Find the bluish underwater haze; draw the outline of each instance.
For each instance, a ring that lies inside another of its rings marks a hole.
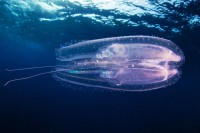
[[[136,0],[33,0],[0,0],[0,133],[89,133],[160,133],[200,133],[200,46],[200,1],[198,0]],[[13,82],[4,88],[5,83],[12,79],[24,77],[53,70],[49,68],[12,72],[5,71],[5,69],[10,69],[51,65],[56,65],[56,55],[55,50],[61,47],[88,40],[129,35],[144,35],[160,37],[173,41],[183,51],[185,58],[185,63],[180,67],[182,70],[181,78],[174,84],[166,87],[151,91],[137,92],[111,91],[71,84],[63,85],[56,81],[51,74],[49,74],[25,80]]]

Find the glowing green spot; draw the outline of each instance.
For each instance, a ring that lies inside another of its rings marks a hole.
[[[80,72],[77,70],[70,70],[69,73],[76,74]]]

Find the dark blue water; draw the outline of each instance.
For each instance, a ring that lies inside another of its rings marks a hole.
[[[200,133],[200,58],[200,1],[196,0],[190,0],[186,1],[178,0],[174,0],[170,1],[166,0],[156,1],[140,0],[115,0],[111,1],[105,0],[101,1],[77,0],[32,0],[28,1],[22,0],[1,0],[0,3],[0,133],[77,133],[117,133],[189,133]],[[55,49],[64,45],[68,45],[85,40],[127,35],[149,35],[161,37],[171,40],[181,48],[185,56],[185,62],[182,67],[182,76],[178,82],[168,87],[152,91],[135,93],[130,92],[108,91],[69,84],[68,86],[63,86],[50,75],[46,75],[28,80],[15,82],[4,88],[3,86],[7,80],[32,75],[41,72],[47,71],[52,69],[15,72],[7,72],[3,69],[10,68],[18,68],[49,65],[56,65]]]

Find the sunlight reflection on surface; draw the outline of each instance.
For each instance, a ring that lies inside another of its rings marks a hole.
[[[18,23],[22,23],[28,21],[32,21],[32,18],[41,22],[46,21],[68,21],[68,18],[72,18],[78,22],[81,22],[80,17],[86,20],[90,19],[92,23],[97,24],[107,25],[109,26],[124,25],[133,27],[137,26],[142,25],[149,28],[154,28],[162,32],[166,31],[167,26],[163,25],[159,21],[156,23],[151,23],[147,20],[152,19],[158,19],[168,21],[172,25],[176,25],[180,21],[175,19],[183,18],[185,22],[187,22],[190,27],[200,26],[200,16],[197,14],[186,14],[183,12],[178,13],[175,11],[181,9],[186,9],[192,1],[172,0],[173,1],[166,0],[162,0],[158,2],[146,0],[125,0],[127,1],[121,0],[89,0],[32,0],[28,1],[10,0],[11,1],[4,2],[7,9],[15,18]],[[183,27],[177,26],[170,30],[174,33],[180,33]],[[3,15],[7,17],[7,14]],[[178,15],[175,17],[173,16]]]

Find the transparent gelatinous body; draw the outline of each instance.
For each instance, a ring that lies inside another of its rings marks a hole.
[[[184,56],[182,52],[179,47],[172,42],[168,40],[156,37],[146,36],[125,36],[123,37],[117,37],[100,39],[82,42],[61,48],[56,51],[57,63],[56,71],[57,70],[59,71],[54,74],[55,78],[60,81],[65,83],[69,83],[102,89],[120,90],[129,91],[143,91],[156,89],[167,86],[177,81],[180,76],[180,72],[178,68],[184,61]]]

